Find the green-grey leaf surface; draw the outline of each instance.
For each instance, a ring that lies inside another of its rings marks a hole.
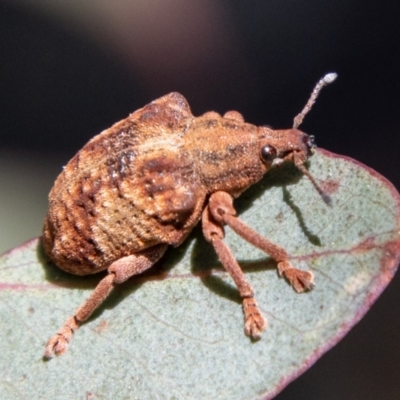
[[[350,159],[319,150],[310,160],[309,170],[332,197],[331,208],[323,202],[309,181],[289,165],[271,172],[258,184],[248,190],[235,203],[241,218],[260,233],[287,250],[294,266],[314,271],[316,286],[312,292],[297,295],[285,280],[278,277],[274,264],[269,257],[242,240],[228,229],[226,240],[242,266],[249,281],[254,288],[259,306],[268,320],[268,327],[259,341],[252,341],[243,334],[243,317],[239,295],[231,279],[221,266],[211,248],[201,236],[201,230],[197,227],[186,243],[177,249],[170,249],[164,259],[149,272],[118,287],[100,309],[75,334],[67,353],[46,362],[41,359],[45,343],[92,291],[101,276],[81,277],[70,276],[47,262],[37,239],[7,253],[0,258],[0,324],[1,330],[0,399],[11,399],[117,399],[252,399],[271,398],[338,341],[364,314],[389,282],[397,268],[400,253],[399,196],[391,184],[377,173]]]

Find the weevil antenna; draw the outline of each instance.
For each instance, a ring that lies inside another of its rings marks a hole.
[[[312,92],[310,97],[303,110],[294,119],[293,128],[298,128],[302,122],[306,114],[310,111],[318,96],[323,87],[331,83],[339,76],[335,73],[328,73],[321,79],[319,81]]]
[[[323,190],[318,184],[310,173],[304,166],[303,164],[299,164],[295,166],[304,174],[304,175],[308,177],[312,184],[320,195],[325,203],[329,206],[333,205],[332,204],[332,201],[330,196],[323,191]]]

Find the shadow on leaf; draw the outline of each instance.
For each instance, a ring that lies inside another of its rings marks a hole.
[[[237,211],[238,215],[251,208],[254,202],[272,187],[284,187],[298,183],[303,177],[303,175],[291,162],[286,162],[281,165],[269,170],[260,181],[245,191],[235,202],[235,208]]]
[[[229,277],[230,282],[228,282],[221,276],[222,272],[228,278],[228,274],[220,262],[211,244],[207,243],[203,236],[198,236],[192,251],[191,258],[192,271],[193,275],[200,277],[204,285],[214,293],[220,296],[237,303],[241,303],[241,299],[237,288]],[[276,262],[267,256],[266,259],[258,260],[238,260],[241,267],[244,272],[260,272],[271,269],[276,269]]]
[[[285,186],[282,188],[283,192],[283,200],[292,210],[296,216],[301,229],[304,234],[313,245],[317,246],[321,246],[321,242],[318,236],[312,233],[306,225],[301,211],[299,207],[294,202],[290,193]]]

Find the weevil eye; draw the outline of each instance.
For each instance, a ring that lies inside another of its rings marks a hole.
[[[261,148],[261,157],[263,161],[267,162],[271,162],[275,159],[277,155],[277,151],[275,147],[271,145],[266,145]]]

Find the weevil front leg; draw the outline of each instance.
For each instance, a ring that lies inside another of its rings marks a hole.
[[[213,246],[221,262],[234,281],[238,289],[243,302],[243,308],[245,316],[245,333],[255,339],[260,339],[262,331],[266,328],[266,321],[259,310],[256,302],[254,298],[254,292],[250,285],[247,281],[238,263],[228,247],[223,241],[225,235],[223,225],[214,219],[209,204],[202,213],[202,221],[203,233],[205,237]]]
[[[280,275],[285,277],[291,284],[297,293],[312,289],[314,285],[312,272],[308,271],[304,271],[294,268],[288,260],[288,256],[285,250],[266,239],[245,224],[236,216],[236,212],[233,206],[233,198],[227,192],[216,192],[210,196],[208,205],[203,214],[203,231],[206,239],[212,243],[221,261],[233,278],[243,299],[244,310],[245,310],[246,323],[252,319],[251,314],[246,315],[246,299],[253,299],[254,308],[260,315],[253,297],[253,291],[245,279],[243,274],[235,259],[228,248],[221,240],[224,236],[223,225],[225,224],[231,227],[236,233],[255,246],[259,248],[271,256],[277,263],[277,267]],[[249,294],[246,295],[246,287],[250,288]],[[252,333],[245,329],[247,334],[254,337]],[[257,338],[260,334],[261,330],[256,335]]]
[[[54,353],[59,356],[66,351],[73,334],[79,327],[81,323],[87,320],[98,306],[106,299],[115,285],[123,283],[131,277],[148,269],[156,262],[160,259],[169,245],[161,244],[129,256],[124,257],[112,263],[108,269],[108,275],[101,280],[89,297],[75,313],[74,315],[67,320],[59,331],[54,336],[50,338],[46,345],[44,356],[46,359],[50,359]]]

